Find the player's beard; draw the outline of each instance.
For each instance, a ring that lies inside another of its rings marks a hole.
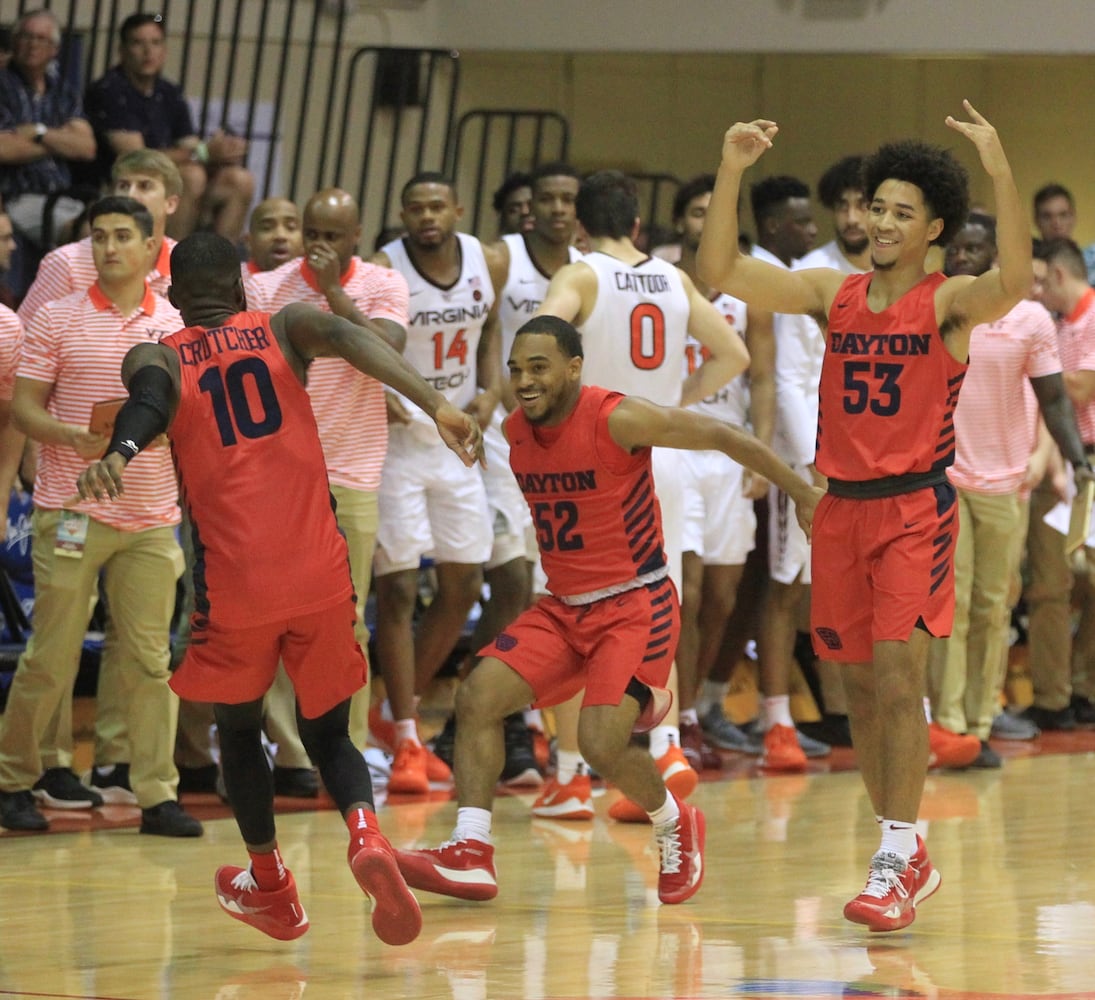
[[[848,241],[839,233],[837,238],[841,248],[846,256],[857,256],[863,253],[869,247],[869,237],[865,234],[860,238],[853,242]]]

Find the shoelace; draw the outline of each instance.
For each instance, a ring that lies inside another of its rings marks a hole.
[[[254,891],[258,889],[257,883],[254,878],[249,868],[243,870],[233,878],[231,884],[233,888],[242,891]]]
[[[678,820],[655,831],[657,841],[660,854],[660,869],[662,873],[667,874],[679,873],[682,862],[682,850]]]
[[[869,871],[867,884],[861,895],[869,896],[875,898],[883,898],[893,890],[901,898],[907,897],[908,893],[901,879],[902,873],[891,867],[877,867],[872,866]]]

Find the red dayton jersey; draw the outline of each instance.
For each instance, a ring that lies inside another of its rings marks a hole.
[[[583,387],[574,410],[559,427],[533,427],[518,408],[507,419],[506,432],[510,445],[510,464],[531,511],[550,594],[563,597],[587,594],[628,582],[666,567],[659,505],[654,490],[650,448],[640,448],[629,454],[612,440],[607,425],[609,415],[625,396],[600,387]]]
[[[190,516],[194,543],[195,608],[198,615],[226,628],[247,628],[323,610],[352,594],[346,542],[338,530],[329,493],[325,463],[307,391],[286,360],[270,326],[270,313],[248,312],[236,314],[219,328],[189,327],[162,340],[180,356],[181,398],[170,432],[183,502]]]
[[[865,297],[873,274],[851,274],[842,284],[830,308],[820,389],[816,467],[826,476],[848,482],[943,469],[953,463],[955,451],[954,412],[966,367],[947,352],[936,320],[934,296],[945,275],[930,274],[885,311],[872,312]]]

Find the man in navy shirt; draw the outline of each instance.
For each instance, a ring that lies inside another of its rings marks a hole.
[[[238,245],[254,191],[254,178],[244,165],[247,149],[245,139],[217,130],[203,142],[197,134],[189,106],[179,86],[161,77],[166,57],[166,38],[162,15],[139,12],[126,18],[120,27],[121,62],[89,87],[84,103],[99,145],[99,156],[105,177],[115,156],[142,147],[161,149],[176,163],[183,178],[184,192],[168,233],[178,240],[186,236],[201,222],[209,222],[216,231]]]

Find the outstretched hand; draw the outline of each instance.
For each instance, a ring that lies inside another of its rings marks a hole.
[[[482,430],[477,420],[469,414],[446,402],[437,409],[434,419],[439,433],[448,447],[459,456],[466,466],[470,467],[479,462],[486,468]]]
[[[749,123],[736,122],[725,134],[722,149],[722,163],[743,170],[757,161],[764,152],[772,146],[772,140],[779,130],[777,124],[769,120],[759,119]]]
[[[945,121],[946,125],[965,136],[976,146],[986,172],[993,176],[1002,171],[1010,169],[996,130],[972,105],[968,100],[963,100],[963,105],[971,121],[962,121],[948,115]]]

